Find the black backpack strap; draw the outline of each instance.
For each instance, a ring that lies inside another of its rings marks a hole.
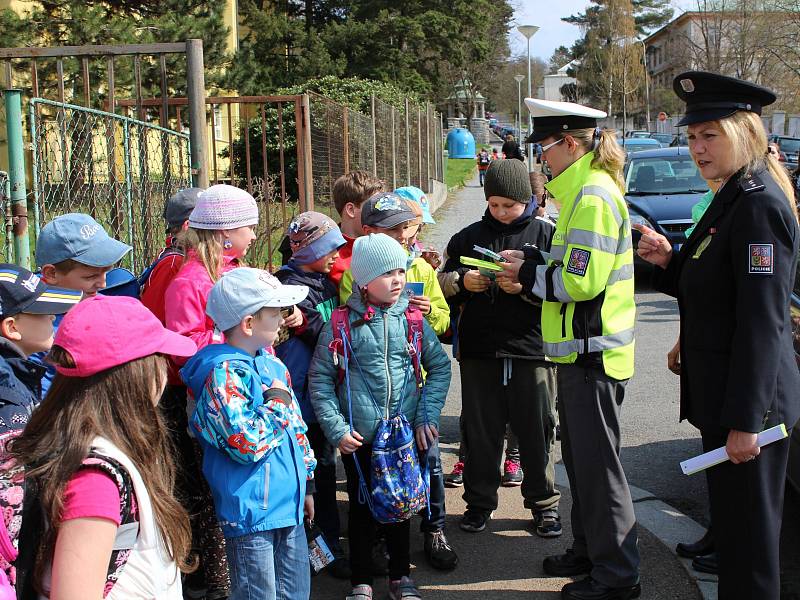
[[[16,571],[16,591],[18,600],[38,600],[38,594],[34,588],[34,570],[39,551],[44,537],[45,529],[45,521],[42,507],[39,498],[38,491],[30,481],[26,479],[25,486],[22,520],[18,541],[18,556],[14,563]]]

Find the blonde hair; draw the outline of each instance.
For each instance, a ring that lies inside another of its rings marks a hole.
[[[580,129],[563,132],[562,138],[568,135],[572,137],[588,152],[593,151],[594,157],[591,164],[593,168],[605,171],[613,178],[621,193],[625,193],[625,185],[623,173],[626,155],[616,140],[616,131],[607,129],[601,131],[597,137],[597,144],[595,148],[595,128]]]
[[[216,282],[220,277],[222,269],[223,246],[220,240],[221,233],[215,230],[197,229],[189,227],[178,235],[177,240],[178,245],[187,252],[190,250],[196,254],[198,259],[204,266],[212,282]]]
[[[794,189],[787,170],[781,165],[776,158],[768,153],[768,145],[766,132],[759,116],[752,112],[746,111],[737,111],[732,115],[717,121],[719,127],[731,143],[731,149],[735,164],[743,168],[745,177],[749,177],[757,170],[766,167],[772,177],[781,189],[789,204],[796,219],[798,219],[798,209],[794,199]]]

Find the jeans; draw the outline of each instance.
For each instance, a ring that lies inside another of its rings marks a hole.
[[[420,451],[420,462],[426,461],[429,475],[429,498],[430,518],[428,514],[428,509],[424,509],[420,514],[422,518],[421,528],[422,532],[435,532],[444,530],[446,514],[444,476],[440,456],[438,438],[431,443],[427,452]]]
[[[308,600],[310,593],[310,572],[307,541],[304,526],[300,525],[292,526],[226,539],[231,582],[230,600]]]

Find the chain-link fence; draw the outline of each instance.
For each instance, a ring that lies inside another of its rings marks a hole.
[[[369,116],[317,94],[309,94],[312,175],[315,209],[337,217],[332,201],[332,186],[338,177],[350,171],[358,169],[370,172],[385,182],[386,187],[391,189],[411,184],[430,193],[433,180],[443,181],[441,154],[442,149],[441,116],[433,111],[429,105],[422,106],[407,102],[402,109],[373,98]]]
[[[34,234],[57,215],[73,212],[87,213],[105,226],[111,235],[130,244],[133,248],[124,265],[139,273],[157,254],[164,242],[165,228],[162,215],[165,200],[177,190],[191,185],[189,136],[123,116],[63,103],[36,98],[30,102],[30,120],[33,162],[33,184]]]

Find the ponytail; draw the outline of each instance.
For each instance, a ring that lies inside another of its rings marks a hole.
[[[564,136],[571,135],[587,152],[593,151],[595,155],[592,161],[592,167],[606,172],[613,178],[621,193],[625,194],[625,184],[623,176],[623,172],[625,161],[625,153],[616,141],[616,135],[614,130],[603,130],[590,128],[564,132]]]

